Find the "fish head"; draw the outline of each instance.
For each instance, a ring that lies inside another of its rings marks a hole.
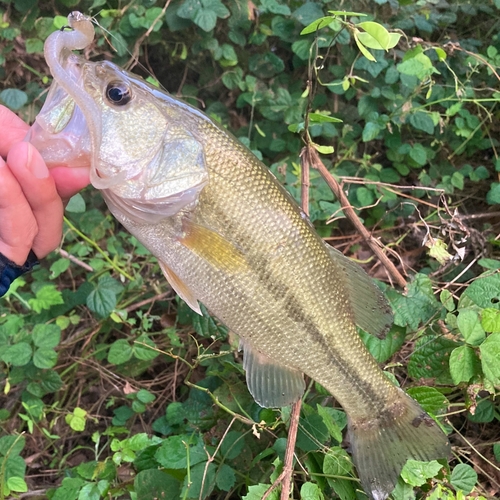
[[[66,33],[60,30],[48,38],[45,47],[45,55],[54,79],[45,103],[30,131],[27,139],[39,150],[49,167],[57,165],[75,166],[90,165],[91,184],[102,191],[111,211],[119,210],[134,219],[154,223],[163,218],[174,214],[188,205],[196,203],[199,193],[209,180],[203,145],[190,121],[186,120],[187,106],[135,76],[121,69],[109,61],[92,62],[71,52],[74,46],[64,38]]]

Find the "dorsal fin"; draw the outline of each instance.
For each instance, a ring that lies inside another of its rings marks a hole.
[[[332,247],[327,245],[329,251],[332,258],[339,267],[344,271],[346,282],[350,297],[350,301],[354,314],[355,323],[362,329],[367,332],[380,338],[383,338],[392,325],[393,319],[392,310],[383,293],[376,285],[373,279],[357,264]]]
[[[302,396],[305,390],[304,376],[300,371],[278,364],[267,356],[261,353],[254,348],[250,346],[248,342],[241,341],[240,346],[244,350],[243,365],[246,372],[246,380],[249,391],[260,406],[267,408],[280,408],[291,404],[299,400]]]

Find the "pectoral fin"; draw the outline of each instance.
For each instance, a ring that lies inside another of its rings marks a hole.
[[[188,305],[191,309],[200,315],[203,315],[199,305],[198,301],[194,295],[191,291],[185,284],[167,265],[160,261],[159,260],[160,267],[167,280],[174,290]]]
[[[209,228],[194,222],[186,218],[183,222],[183,236],[179,239],[180,243],[187,247],[194,253],[209,263],[216,268],[231,273],[239,272],[248,269],[248,264],[242,252],[231,242],[218,233]]]
[[[376,285],[371,277],[367,275],[361,267],[357,264],[332,247],[328,246],[331,257],[342,269],[344,273],[356,324],[362,329],[369,333],[378,337],[383,338],[392,325],[393,319],[392,311],[383,293]]]
[[[302,372],[278,364],[265,355],[252,348],[247,342],[241,342],[244,351],[243,366],[246,372],[246,379],[249,391],[260,406],[267,408],[278,408],[292,404],[301,398],[305,390],[305,384]]]

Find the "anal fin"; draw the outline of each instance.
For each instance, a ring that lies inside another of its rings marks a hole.
[[[305,385],[303,373],[297,370],[278,364],[265,355],[259,352],[247,343],[242,341],[243,352],[244,350],[243,366],[246,372],[246,378],[249,391],[260,406],[267,408],[278,408],[289,405],[299,400],[302,396],[305,390]]]
[[[167,280],[174,290],[188,305],[191,309],[200,315],[203,315],[198,301],[194,295],[191,291],[185,284],[167,265],[160,261],[159,260],[160,267],[163,273]]]

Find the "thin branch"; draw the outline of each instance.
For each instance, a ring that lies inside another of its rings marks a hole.
[[[364,226],[349,202],[341,187],[336,180],[331,174],[321,160],[317,152],[311,145],[307,145],[302,154],[307,155],[312,166],[318,170],[333,192],[339,201],[346,216],[351,222],[362,236],[370,247],[380,260],[392,278],[403,288],[407,287],[407,282],[395,266],[385,254],[382,249],[379,241],[374,238]]]

